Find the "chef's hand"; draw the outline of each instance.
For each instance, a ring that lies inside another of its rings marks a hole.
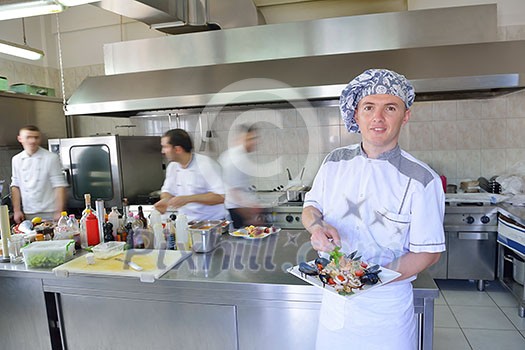
[[[188,204],[188,197],[186,196],[176,196],[169,199],[168,206],[177,209],[184,206],[184,205]]]
[[[24,221],[25,217],[24,213],[21,211],[14,211],[14,219],[17,224],[22,223],[20,222]]]
[[[61,218],[61,214],[62,212],[60,209],[59,211],[55,211],[53,216],[53,220],[56,222],[59,222],[57,221]]]
[[[335,249],[336,246],[341,246],[340,237],[337,231],[334,227],[323,221],[323,226],[313,227],[309,230],[311,234],[311,242],[312,246],[316,251],[331,252]]]
[[[155,203],[154,206],[156,210],[163,214],[167,211],[169,198],[164,198]]]
[[[334,227],[323,220],[323,215],[319,210],[311,206],[309,206],[303,209],[302,218],[303,225],[311,234],[311,243],[314,249],[318,251],[330,252],[337,246],[341,246],[341,242],[340,235]]]

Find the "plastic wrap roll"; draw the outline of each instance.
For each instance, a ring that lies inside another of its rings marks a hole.
[[[9,216],[8,207],[7,205],[1,205],[0,208],[0,231],[2,238],[2,247],[3,255],[4,259],[9,258],[8,242],[11,235],[10,228]]]

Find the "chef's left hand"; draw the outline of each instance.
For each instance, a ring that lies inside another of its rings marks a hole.
[[[177,209],[184,206],[184,205],[188,204],[188,197],[186,196],[176,196],[169,199],[168,206]]]

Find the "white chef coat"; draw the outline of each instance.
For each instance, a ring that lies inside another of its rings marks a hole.
[[[217,162],[204,155],[193,153],[192,158],[188,166],[184,169],[178,162],[171,162],[168,166],[166,172],[166,177],[160,192],[170,193],[173,196],[202,194],[210,192],[222,195],[225,193],[221,177],[220,167]],[[226,218],[227,213],[223,203],[212,205],[207,205],[199,203],[189,203],[177,210],[186,215],[189,220],[214,220]]]
[[[58,187],[67,187],[68,185],[63,174],[59,158],[57,155],[40,147],[31,157],[25,150],[12,157],[12,176],[11,185],[20,188],[23,211],[26,214],[32,214],[50,212],[56,211],[56,199],[54,189]]]
[[[222,175],[226,193],[225,202],[225,207],[228,209],[241,208],[248,208],[257,206],[257,198],[253,191],[250,190],[252,178],[246,171],[253,168],[249,166],[252,162],[249,158],[248,154],[243,144],[229,149],[222,154],[219,159],[219,162],[222,168]]]
[[[335,227],[341,236],[342,251],[348,253],[357,250],[364,261],[385,266],[408,252],[441,252],[445,250],[443,223],[444,209],[444,194],[439,176],[429,167],[396,146],[393,150],[383,153],[376,159],[369,159],[360,144],[337,148],[326,157],[315,179],[311,190],[306,194],[304,206],[312,206],[320,210],[325,221]],[[412,303],[411,282],[415,277],[375,289],[341,304],[338,298],[324,296],[318,333],[318,348],[323,349],[335,339],[349,346],[360,345],[360,349],[411,349],[416,339],[402,340],[406,336],[415,336],[415,327]],[[370,345],[355,339],[358,334],[367,334],[371,325],[369,320],[373,321],[375,330]],[[327,317],[331,320],[332,328],[327,327]],[[349,332],[346,325],[350,325],[355,331]],[[355,322],[356,317],[363,322]],[[382,344],[378,347],[371,344]]]

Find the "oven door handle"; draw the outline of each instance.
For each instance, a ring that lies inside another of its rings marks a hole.
[[[488,233],[486,232],[458,232],[458,239],[463,240],[488,240]]]

